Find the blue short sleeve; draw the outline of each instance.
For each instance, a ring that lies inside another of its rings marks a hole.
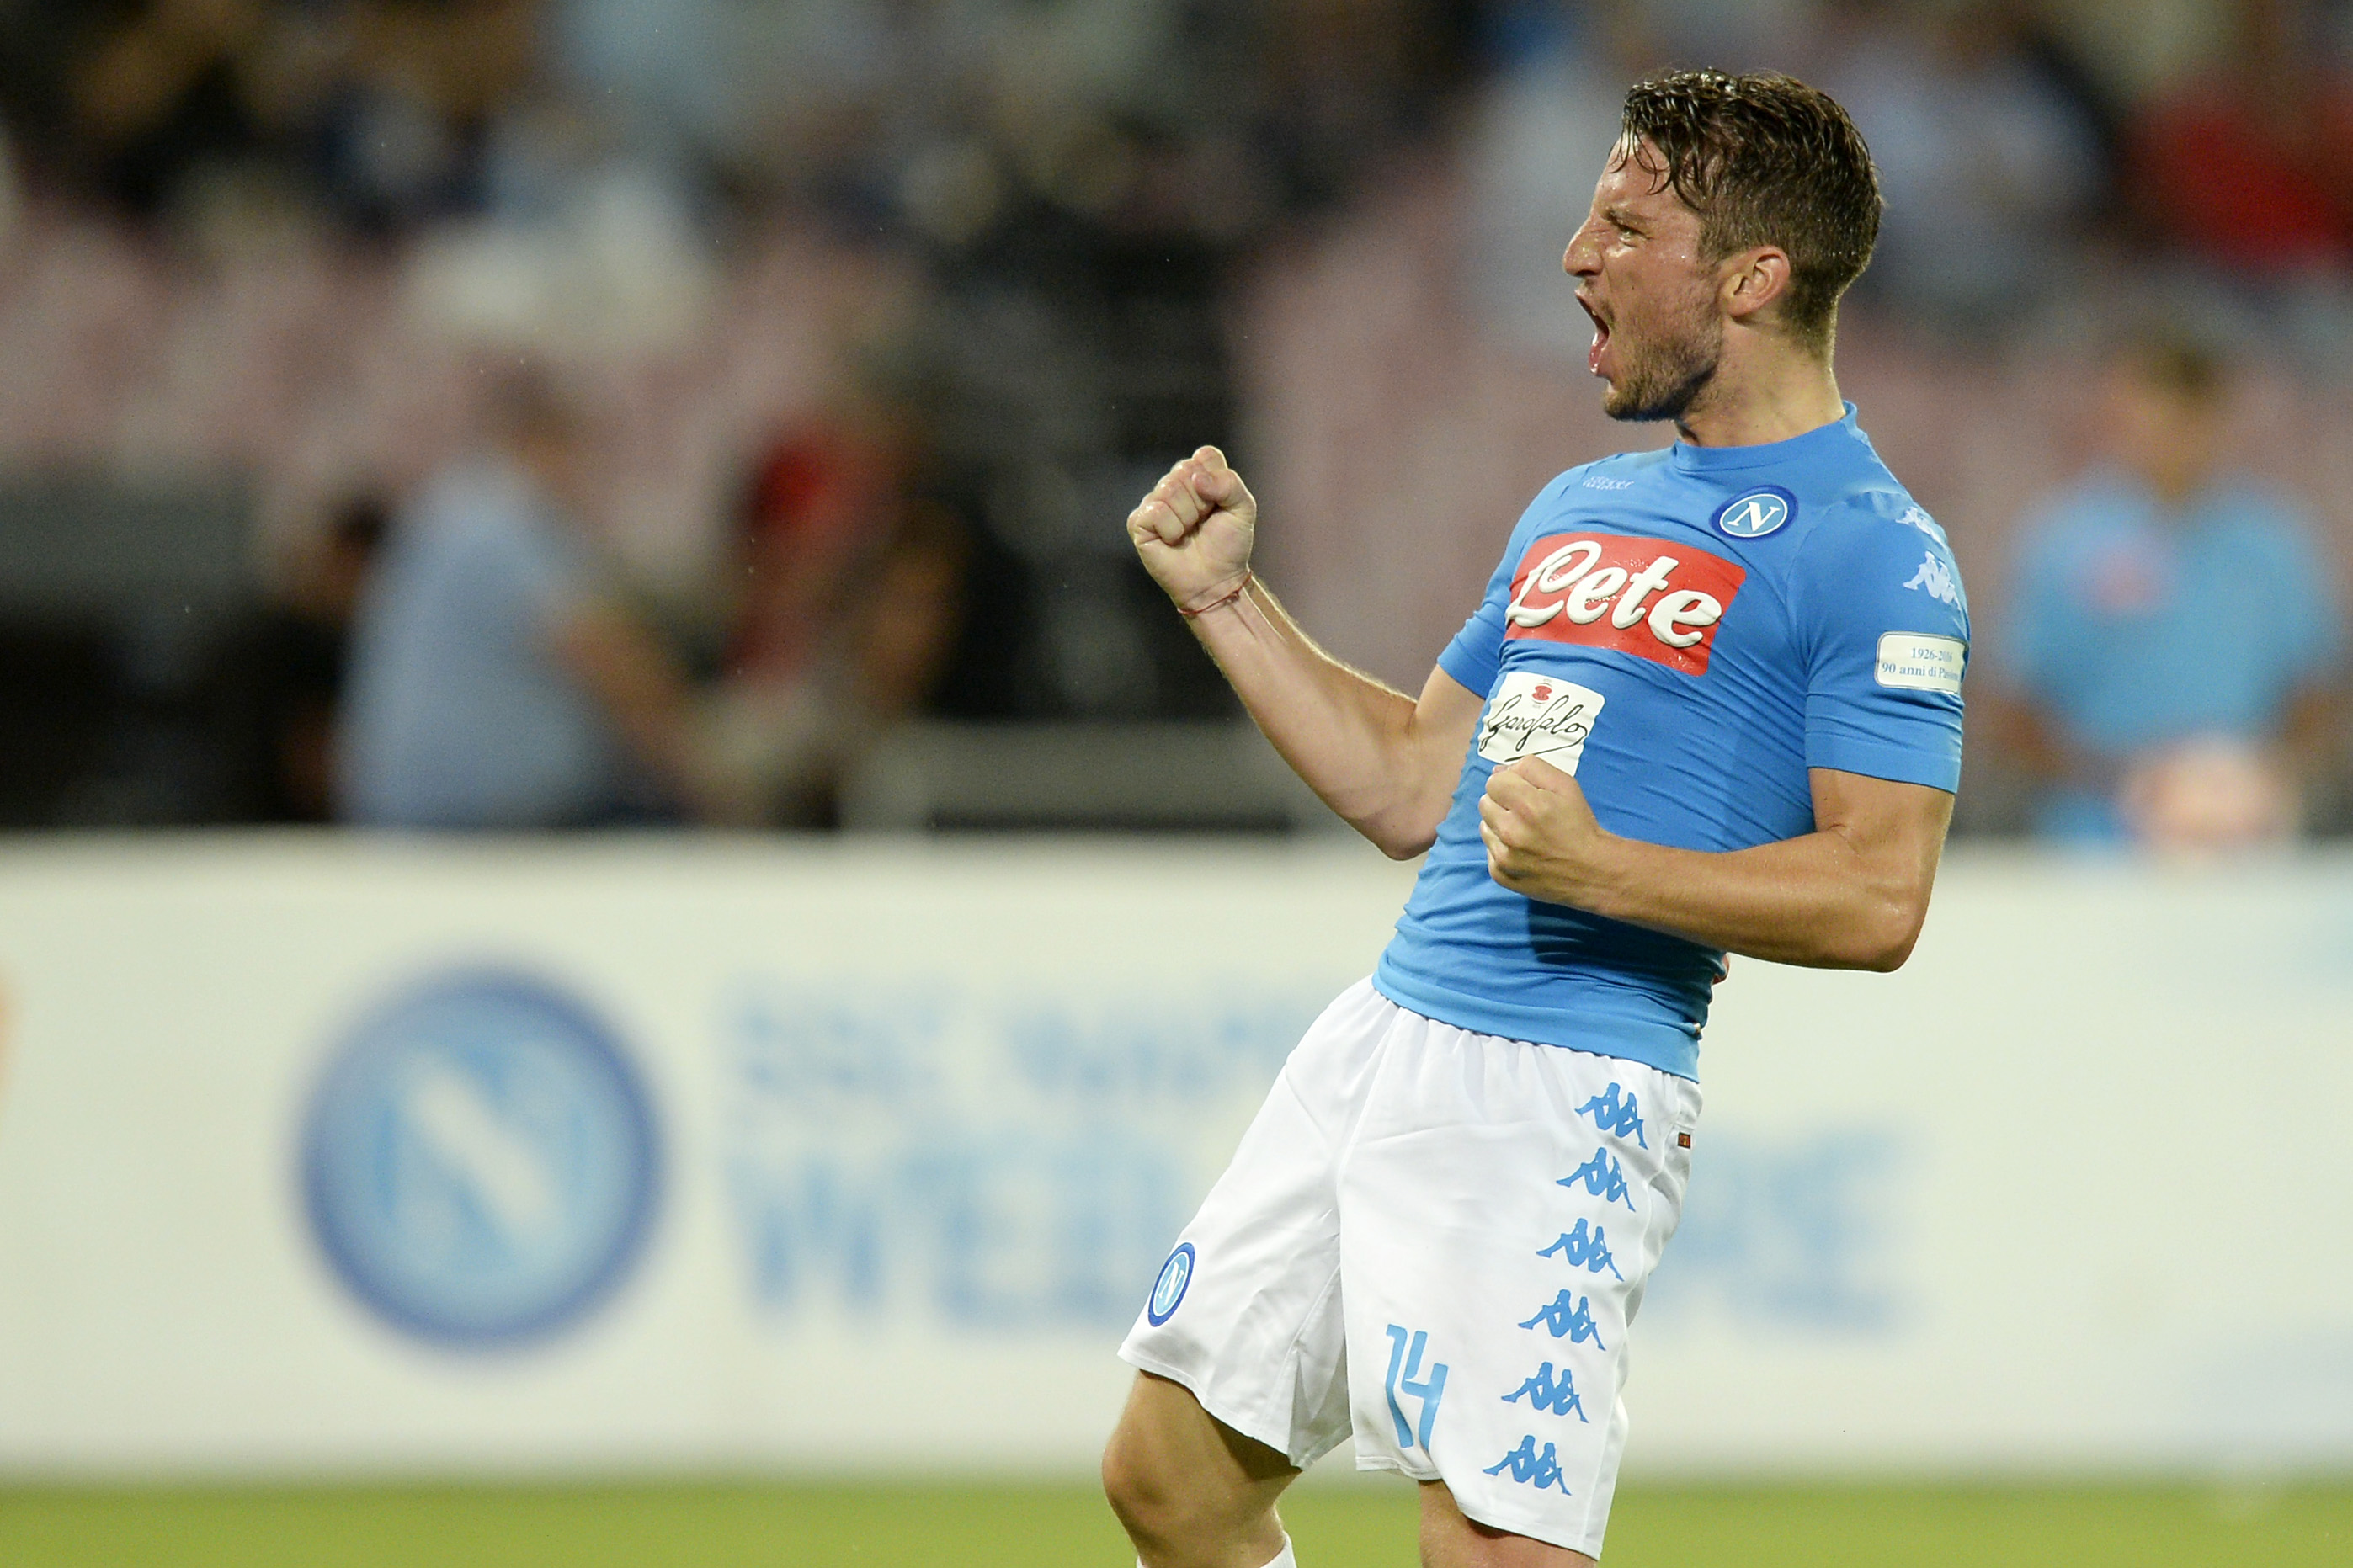
[[[2073,574],[2059,545],[2058,520],[2048,517],[2021,530],[2025,542],[2010,577],[2006,620],[2010,635],[2003,640],[2004,673],[2024,690],[2045,701],[2063,701],[2065,672],[2084,667],[2081,653],[2086,620],[2071,598]]]
[[[2275,667],[2284,689],[2326,680],[2333,675],[2344,651],[2343,613],[2337,595],[2335,574],[2300,517],[2283,507],[2272,519],[2260,547],[2245,553],[2259,556],[2268,579],[2266,600],[2274,608],[2263,623],[2274,642]]]
[[[1512,558],[1508,553],[1492,578],[1479,607],[1439,656],[1438,666],[1471,692],[1483,697],[1490,692],[1499,672],[1506,608],[1511,589]]]
[[[1961,682],[1970,637],[1968,607],[1957,568],[1941,531],[1915,507],[1893,517],[1864,504],[1850,504],[1822,518],[1807,537],[1791,584],[1794,630],[1806,673],[1806,764],[1952,791],[1959,780],[1962,735]]]
[[[1560,490],[1584,470],[1573,469],[1546,485],[1524,512],[1486,588],[1482,603],[1438,658],[1438,667],[1472,693],[1484,697],[1490,692],[1500,671],[1504,638],[1515,565],[1529,539]]]

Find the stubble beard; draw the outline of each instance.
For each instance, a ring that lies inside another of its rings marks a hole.
[[[1602,407],[1607,417],[1624,422],[1681,421],[1716,374],[1722,353],[1723,323],[1712,310],[1701,309],[1680,314],[1679,319],[1667,322],[1657,335],[1627,355],[1625,372],[1605,393]]]

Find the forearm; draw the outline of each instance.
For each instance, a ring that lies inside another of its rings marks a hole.
[[[1340,662],[1313,643],[1267,588],[1253,576],[1239,597],[1189,618],[1187,622],[1277,752],[1336,814],[1392,857],[1407,858],[1427,848],[1446,809],[1454,775],[1447,770],[1439,738],[1425,731],[1415,700]]]
[[[681,671],[651,637],[621,615],[599,605],[572,616],[554,628],[556,654],[603,710],[610,726],[635,760],[673,790],[691,795],[696,779],[698,753],[691,721],[691,692]]]
[[[1757,958],[1807,966],[1892,970],[1905,962],[1921,928],[1951,814],[1952,795],[1943,789],[1820,769],[1810,770],[1817,828],[1806,835],[1732,852],[1700,852],[1636,841],[1602,829],[1576,779],[1541,762],[1522,762],[1491,774],[1480,815],[1493,877],[1512,890]]]
[[[1595,913],[1761,960],[1813,967],[1891,970],[1905,962],[1918,933],[1918,909],[1913,879],[1877,867],[1841,833],[1820,832],[1725,854],[1687,850],[1612,837],[1605,838],[1597,875],[1574,901]]]

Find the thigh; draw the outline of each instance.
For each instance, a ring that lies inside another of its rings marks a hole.
[[[1627,1373],[1628,1333],[1646,1280],[1678,1218],[1699,1102],[1696,1086],[1625,1059],[1501,1040],[1431,1023],[1410,1048],[1394,1043],[1341,1167],[1343,1286],[1359,1464],[1443,1482],[1461,1514],[1481,1525],[1598,1556],[1628,1426],[1620,1394]]]
[[[1465,1517],[1443,1482],[1430,1480],[1420,1485],[1420,1542],[1422,1568],[1593,1568],[1596,1559],[1589,1554],[1484,1526]]]
[[[1405,1016],[1365,984],[1345,993],[1321,1016],[1293,1052],[1224,1172],[1172,1250],[1119,1353],[1136,1369],[1183,1385],[1211,1417],[1304,1468],[1347,1436],[1345,1337],[1341,1315],[1339,1221],[1335,1173],[1337,1151],[1356,1121],[1364,1090],[1393,1019]]]

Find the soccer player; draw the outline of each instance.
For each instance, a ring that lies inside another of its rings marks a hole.
[[[1879,461],[1831,373],[1836,302],[1870,258],[1881,205],[1866,146],[1835,101],[1788,78],[1685,71],[1634,86],[1590,207],[1563,261],[1595,329],[1588,363],[1615,418],[1674,421],[1677,445],[1574,468],[1543,489],[1515,528],[1484,598],[1414,700],[1330,659],[1294,625],[1250,568],[1255,500],[1215,448],[1180,461],[1130,515],[1133,542],[1276,747],[1332,807],[1392,857],[1429,856],[1379,966],[1314,1022],[1159,1277],[1121,1353],[1140,1373],[1103,1461],[1107,1491],[1148,1568],[1292,1568],[1275,1502],[1289,1481],[1354,1430],[1360,1467],[1398,1470],[1422,1483],[1421,1560],[1432,1567],[1588,1563],[1599,1551],[1624,1441],[1628,1329],[1679,1215],[1700,1107],[1697,1042],[1727,952],[1802,965],[1894,970],[1920,931],[1957,780],[1967,609],[1944,534]]]

